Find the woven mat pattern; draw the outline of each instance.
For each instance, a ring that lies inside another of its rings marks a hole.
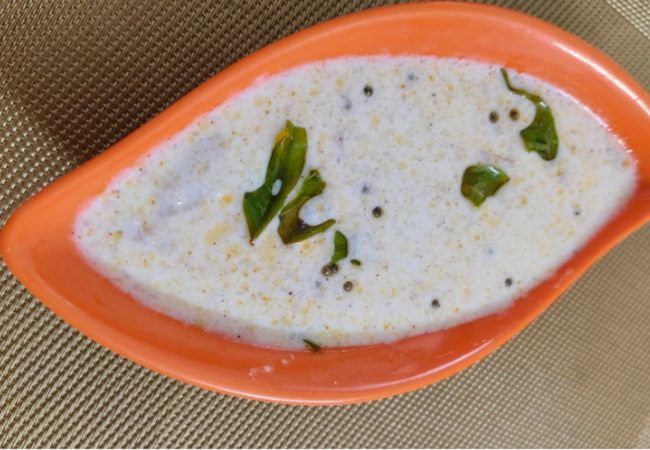
[[[596,265],[531,326],[487,358],[441,383],[390,399],[343,407],[295,407],[241,400],[195,388],[151,372],[104,349],[65,324],[29,295],[0,262],[0,446],[198,447],[449,446],[577,446],[650,446],[650,227],[646,226],[629,237]],[[322,20],[383,3],[370,0],[320,0],[154,1],[6,0],[0,3],[0,224],[24,200],[52,180],[106,148],[211,75],[266,43]],[[496,3],[536,15],[559,25],[598,46],[627,69],[646,89],[650,88],[650,3],[645,0],[503,0]]]

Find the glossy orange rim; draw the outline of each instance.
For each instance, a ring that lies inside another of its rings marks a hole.
[[[494,350],[549,306],[556,297],[600,256],[650,217],[650,103],[648,95],[619,67],[599,51],[562,30],[525,15],[497,7],[447,3],[389,6],[343,17],[310,28],[261,49],[213,77],[108,150],[52,184],[20,207],[11,217],[0,234],[0,251],[9,268],[28,289],[54,312],[94,340],[120,354],[151,369],[201,387],[248,398],[302,404],[340,404],[380,398],[424,386],[452,374]],[[198,116],[209,111],[262,75],[275,73],[305,62],[346,55],[373,55],[377,54],[422,54],[462,57],[491,62],[538,76],[565,90],[601,116],[632,150],[638,162],[638,186],[632,198],[610,222],[552,276],[502,311],[446,330],[421,335],[388,344],[329,349],[319,354],[246,345],[184,324],[145,308],[97,274],[78,254],[71,240],[73,218],[81,206],[104,188],[113,175],[132,163],[157,143],[173,135]]]

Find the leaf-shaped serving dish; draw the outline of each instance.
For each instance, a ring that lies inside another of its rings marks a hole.
[[[387,7],[350,15],[304,30],[257,51],[218,74],[176,102],[165,111],[97,157],[53,183],[19,208],[9,220],[0,234],[0,251],[9,268],[28,289],[54,312],[97,342],[147,367],[198,386],[235,395],[264,400],[308,404],[334,404],[368,400],[411,390],[444,378],[488,354],[528,324],[601,255],[650,217],[650,99],[629,75],[599,51],[579,39],[555,27],[522,14],[495,7],[461,4],[421,4]],[[503,311],[442,331],[420,335],[389,344],[328,349],[316,353],[264,348],[237,342],[183,323],[144,307],[97,273],[82,259],[71,238],[74,216],[83,204],[103,190],[111,178],[158,143],[180,131],[194,119],[212,109],[262,75],[276,73],[303,63],[347,55],[385,55],[417,54],[460,57],[489,62],[534,75],[566,91],[601,117],[632,151],[638,163],[638,183],[630,201],[575,254],[551,276]]]

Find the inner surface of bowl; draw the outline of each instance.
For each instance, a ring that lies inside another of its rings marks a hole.
[[[65,320],[105,346],[152,369],[199,386],[246,397],[296,403],[344,403],[381,397],[420,387],[455,372],[488,353],[531,321],[600,255],[647,219],[650,213],[650,117],[649,98],[625,72],[592,47],[557,28],[518,13],[494,7],[453,4],[422,4],[388,7],[347,16],[300,32],[261,50],[221,72],[105,152],[46,188],[14,214],[2,232],[0,249],[11,270],[39,298]],[[380,345],[328,349],[318,354],[246,345],[184,324],[146,308],[101,277],[80,256],[71,239],[73,220],[82,205],[103,190],[109,180],[156,144],[178,132],[198,116],[209,111],[259,78],[305,63],[335,56],[418,54],[469,58],[498,64],[539,77],[563,89],[599,115],[633,152],[638,162],[638,188],[629,203],[571,259],[561,266],[555,275],[535,287],[506,310],[449,329]]]

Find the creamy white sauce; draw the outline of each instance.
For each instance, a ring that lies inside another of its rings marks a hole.
[[[249,342],[270,346],[303,347],[305,338],[324,346],[374,343],[445,328],[503,308],[547,276],[583,244],[623,203],[636,184],[634,162],[619,142],[594,115],[561,91],[535,78],[510,72],[513,85],[540,94],[552,108],[560,141],[557,159],[548,162],[525,150],[518,132],[534,118],[534,104],[506,90],[497,66],[464,60],[409,56],[334,59],[302,66],[261,80],[196,121],[118,176],[78,214],[74,239],[85,256],[111,281],[149,307],[184,321]],[[256,189],[262,183],[274,139],[287,119],[307,130],[308,146],[304,176],[310,168],[317,168],[328,187],[304,207],[301,215],[309,224],[332,218],[338,222],[325,233],[295,245],[284,245],[277,234],[277,217],[251,247],[241,205],[244,193]],[[493,164],[504,170],[512,179],[477,209],[460,194],[460,181],[466,166],[480,162]],[[334,230],[341,230],[349,239],[349,257],[341,262],[338,274],[326,279],[320,270],[332,255]],[[375,219],[370,211],[380,205],[384,216]],[[513,107],[521,113],[517,121],[508,118]],[[341,287],[348,279],[355,285],[350,293]],[[491,110],[500,114],[496,124],[488,119]],[[373,96],[364,95],[364,85],[372,86]],[[352,257],[362,261],[360,268],[349,264]]]

